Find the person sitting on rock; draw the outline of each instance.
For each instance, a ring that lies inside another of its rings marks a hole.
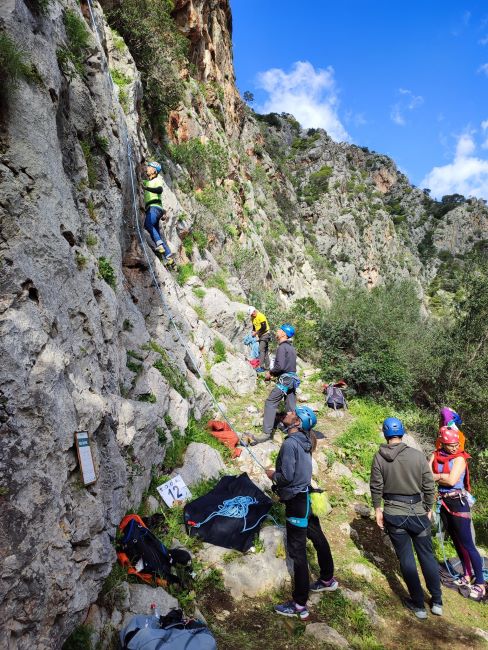
[[[474,500],[470,493],[469,472],[467,462],[470,457],[465,451],[460,451],[460,433],[458,429],[454,426],[442,426],[439,430],[438,439],[442,446],[432,454],[430,461],[434,479],[438,485],[440,505],[440,513],[443,529],[448,531],[455,547],[463,568],[463,576],[455,582],[460,586],[468,587],[469,598],[479,601],[483,601],[486,591],[483,570],[483,561],[475,543],[471,515],[471,505]],[[471,586],[472,572],[474,572],[475,584]]]
[[[296,410],[287,412],[283,422],[287,436],[280,449],[276,462],[276,470],[268,469],[266,473],[273,483],[273,488],[285,505],[286,521],[286,542],[288,554],[293,563],[294,577],[293,599],[275,607],[276,613],[290,617],[308,618],[307,600],[309,592],[335,591],[339,585],[334,576],[334,564],[329,544],[321,528],[319,518],[311,512],[309,491],[312,478],[312,454],[316,445],[316,440],[312,430],[318,420],[311,407],[299,406]],[[309,571],[306,551],[307,537],[311,540],[316,550],[320,571],[320,578],[310,585]]]
[[[416,566],[412,543],[415,549],[427,587],[432,597],[430,605],[433,615],[442,616],[442,597],[438,564],[434,555],[431,534],[432,507],[435,499],[435,486],[433,476],[428,463],[422,452],[406,445],[402,441],[405,430],[402,422],[393,416],[384,420],[382,430],[387,443],[381,445],[373,460],[370,481],[371,494],[376,516],[376,524],[388,533],[400,563],[401,571],[411,597],[404,600],[404,604],[420,620],[428,618],[424,603],[424,595]],[[380,507],[383,499],[384,510]]]
[[[277,330],[275,335],[278,345],[274,364],[272,369],[266,373],[265,378],[267,382],[273,377],[277,377],[277,384],[271,391],[265,403],[263,422],[263,436],[250,436],[250,444],[253,445],[264,442],[272,438],[278,406],[284,398],[286,411],[294,411],[296,407],[296,388],[300,382],[296,373],[296,351],[290,340],[295,334],[295,329],[291,324],[285,323]]]
[[[269,370],[270,365],[269,350],[269,343],[271,339],[270,327],[267,319],[265,315],[257,310],[253,305],[248,308],[248,315],[250,316],[252,325],[252,336],[258,339],[259,345],[259,366],[256,370],[257,374]]]
[[[154,242],[156,248],[156,252],[162,256],[166,264],[171,265],[175,264],[173,255],[159,229],[159,224],[165,213],[162,206],[163,179],[160,174],[162,168],[160,164],[156,162],[149,162],[146,168],[146,173],[149,179],[143,181],[144,190],[144,198],[146,214],[144,225]]]

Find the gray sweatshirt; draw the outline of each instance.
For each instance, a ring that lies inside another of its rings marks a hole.
[[[398,494],[408,496],[419,494],[423,495],[423,501],[413,505],[405,504],[395,501],[384,500],[384,511],[388,514],[407,514],[413,512],[420,515],[431,509],[435,498],[435,484],[431,470],[423,453],[402,443],[392,445],[382,444],[374,457],[371,470],[370,485],[372,499],[374,508],[380,507],[384,494]]]
[[[273,478],[273,482],[277,485],[277,492],[281,500],[284,501],[291,499],[297,494],[304,491],[310,485],[312,477],[312,454],[311,456],[312,445],[309,437],[303,431],[299,430],[286,437],[280,449],[276,462],[276,471]]]

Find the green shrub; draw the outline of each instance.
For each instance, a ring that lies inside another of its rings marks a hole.
[[[97,241],[97,237],[91,233],[89,233],[86,237],[86,242],[87,246],[92,247],[96,245],[98,240]]]
[[[97,171],[96,160],[94,155],[92,151],[92,147],[91,142],[85,139],[80,141],[80,145],[83,153],[87,169],[87,174],[88,186],[92,189],[96,187],[97,177]]]
[[[110,26],[119,33],[127,45],[141,74],[144,89],[143,100],[146,123],[152,130],[164,134],[165,124],[170,111],[178,107],[184,92],[184,83],[178,71],[187,65],[188,40],[180,33],[171,15],[174,6],[172,0],[161,0],[157,2],[149,0],[124,0],[106,13]]]
[[[195,138],[186,142],[170,146],[170,152],[173,159],[178,163],[186,167],[194,182],[200,185],[204,185],[210,182],[214,184],[217,180],[226,176],[228,169],[228,157],[224,148],[216,142],[210,141],[207,143],[202,143],[200,139]]]
[[[33,67],[28,61],[23,51],[19,48],[11,37],[5,31],[0,31],[0,96],[6,95],[8,91],[17,87],[21,79],[31,81],[36,80],[38,76]]]
[[[203,231],[199,230],[193,230],[185,236],[183,240],[183,246],[187,256],[191,256],[193,251],[194,244],[196,244],[198,249],[200,253],[203,253],[208,244],[208,237]]]
[[[116,288],[116,275],[114,270],[109,260],[102,256],[98,259],[99,277],[102,278],[114,291]]]
[[[223,271],[219,271],[209,276],[205,283],[207,287],[212,288],[217,288],[224,293],[228,294],[227,279],[227,274]]]
[[[308,184],[303,189],[303,198],[308,205],[310,205],[319,199],[323,194],[328,192],[329,186],[329,179],[332,174],[333,169],[329,166],[323,166],[320,170],[314,173],[309,176]]]
[[[94,631],[92,627],[88,625],[78,625],[64,643],[61,650],[93,650],[92,637]]]
[[[85,22],[78,13],[70,9],[66,9],[63,18],[67,40],[67,45],[57,51],[58,62],[62,71],[68,78],[72,78],[74,74],[82,75],[84,72],[84,63],[90,44],[90,35]]]
[[[86,267],[88,260],[88,258],[81,253],[82,252],[77,250],[75,253],[75,258],[78,269],[82,270],[82,269]]]
[[[215,364],[225,361],[227,358],[225,345],[222,340],[217,338],[213,344],[213,350],[215,357]]]
[[[153,342],[150,342],[148,347],[159,354],[161,358],[154,363],[154,366],[168,382],[170,386],[174,388],[182,397],[188,397],[189,393],[186,380],[181,372],[170,360],[166,351],[160,346]]]
[[[193,292],[196,297],[200,299],[203,299],[205,296],[205,291],[203,288],[199,287],[195,287],[194,289],[193,287]]]
[[[177,282],[182,286],[187,282],[189,278],[195,275],[194,269],[192,263],[187,263],[179,266],[177,274]]]

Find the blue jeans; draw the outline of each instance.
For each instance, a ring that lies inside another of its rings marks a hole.
[[[170,256],[171,252],[164,238],[161,234],[159,228],[159,222],[163,214],[162,208],[155,206],[149,206],[146,210],[146,216],[144,224],[145,229],[148,231],[156,246],[162,246],[166,257]]]
[[[424,596],[415,561],[412,543],[418,558],[427,587],[432,597],[433,603],[442,604],[442,597],[438,564],[433,552],[431,533],[431,523],[427,516],[405,515],[391,515],[384,513],[385,528],[388,533],[400,562],[400,568],[411,598],[415,606],[419,608],[424,608]]]

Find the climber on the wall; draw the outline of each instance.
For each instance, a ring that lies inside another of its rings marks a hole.
[[[271,337],[269,324],[265,315],[257,310],[253,305],[248,308],[248,315],[250,316],[252,325],[252,336],[259,341],[259,366],[255,371],[259,373],[269,370],[270,364],[269,354],[268,350]]]
[[[159,223],[165,213],[162,203],[163,180],[160,174],[161,170],[161,165],[157,162],[149,162],[146,168],[146,172],[148,179],[143,181],[144,190],[144,198],[146,214],[144,226],[151,236],[155,244],[157,253],[163,256],[164,262],[169,265],[175,264],[174,258],[166,242],[159,229]]]
[[[277,380],[276,386],[271,391],[265,403],[263,422],[263,436],[248,436],[249,444],[254,445],[268,440],[272,437],[275,424],[276,415],[279,404],[284,399],[287,412],[296,410],[296,389],[299,385],[300,381],[296,373],[296,351],[290,339],[295,335],[295,329],[290,323],[284,323],[277,331],[275,335],[278,345],[273,368],[265,374],[265,378],[268,382],[274,376]]]

